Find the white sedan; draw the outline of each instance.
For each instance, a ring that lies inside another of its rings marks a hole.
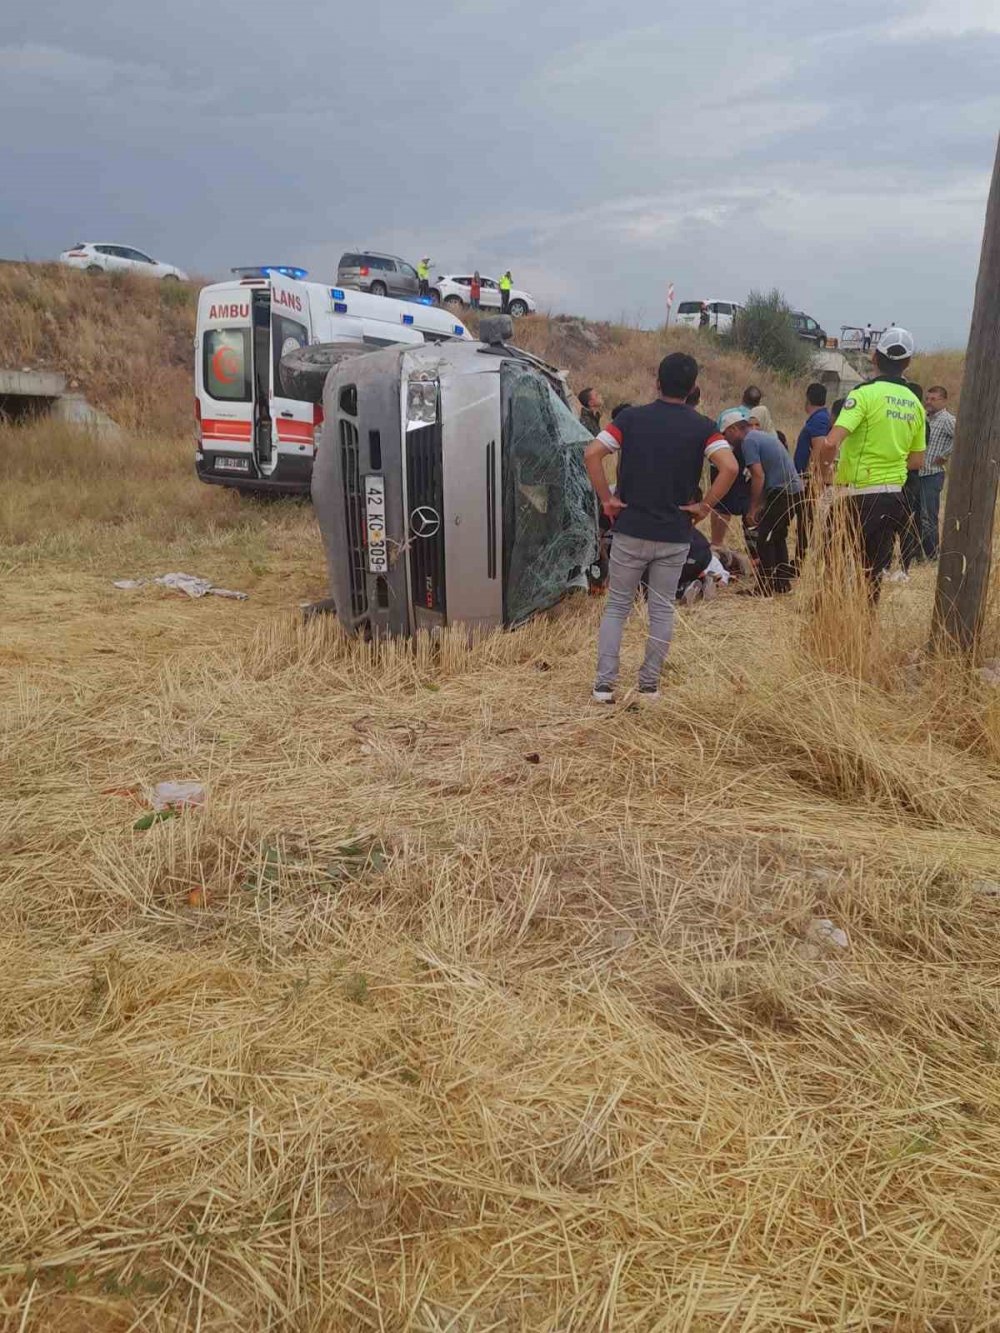
[[[132,272],[162,280],[187,281],[188,277],[184,271],[174,266],[163,263],[134,248],[116,244],[84,242],[60,254],[59,263],[91,272]]]
[[[471,304],[470,290],[472,275],[450,276],[437,276],[430,290],[430,294],[436,303],[456,309]],[[537,311],[536,302],[529,294],[513,287],[510,293],[509,313],[516,318]],[[501,296],[497,280],[481,275],[481,293],[480,304],[483,309],[499,310],[501,306]]]

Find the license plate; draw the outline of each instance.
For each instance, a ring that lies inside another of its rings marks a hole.
[[[386,514],[384,477],[377,474],[371,474],[365,477],[365,496],[368,560],[369,572],[376,574],[388,573],[388,554],[386,538]]]
[[[214,466],[216,471],[226,471],[249,472],[250,468],[250,461],[249,457],[230,456],[216,456]]]

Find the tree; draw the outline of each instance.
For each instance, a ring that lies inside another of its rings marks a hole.
[[[934,611],[933,641],[951,644],[968,653],[974,649],[982,627],[991,571],[994,523],[1000,465],[1000,377],[997,373],[997,359],[1000,352],[1000,143],[998,147],[989,198],[953,458],[949,466],[949,479]]]
[[[725,343],[779,374],[797,378],[805,376],[811,367],[813,357],[809,346],[796,334],[792,320],[792,311],[781,292],[775,289],[769,293],[751,292],[744,307],[735,317],[731,331],[722,337]]]

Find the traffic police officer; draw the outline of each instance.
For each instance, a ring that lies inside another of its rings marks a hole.
[[[430,257],[424,255],[417,267],[417,273],[419,281],[419,295],[422,297],[429,295],[429,273]]]
[[[895,539],[903,531],[909,513],[902,493],[909,472],[923,466],[925,445],[925,413],[920,397],[912,392],[903,376],[914,353],[914,338],[905,328],[889,327],[881,336],[872,357],[877,373],[873,379],[858,386],[847,399],[820,453],[827,462],[839,457],[835,474],[836,497],[832,513],[831,534],[840,526],[835,519],[840,515],[846,540],[863,567],[872,601],[877,601],[883,576],[891,561]]]
[[[507,270],[499,280],[498,284],[501,296],[501,312],[505,314],[509,312],[512,283],[512,278],[511,271]]]

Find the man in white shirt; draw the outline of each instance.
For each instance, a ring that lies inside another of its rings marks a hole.
[[[937,385],[928,389],[925,398],[927,421],[927,447],[924,464],[919,473],[921,539],[924,555],[929,559],[936,559],[939,553],[940,541],[940,502],[945,480],[945,467],[952,453],[955,431],[955,416],[947,409],[948,393],[945,387]]]

